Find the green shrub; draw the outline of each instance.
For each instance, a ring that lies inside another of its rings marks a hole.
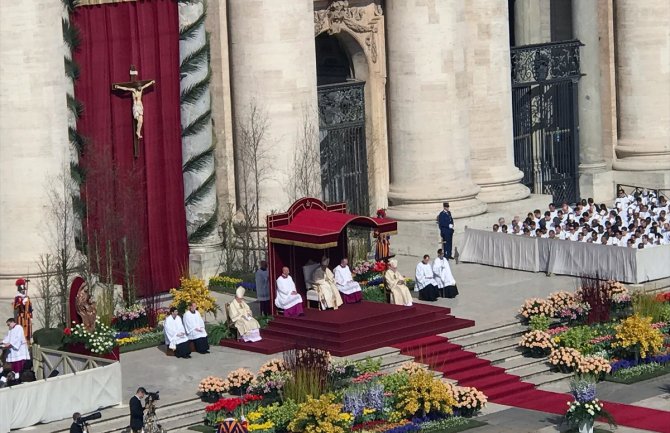
[[[664,322],[670,322],[670,303],[661,303],[661,309],[660,314],[659,321]]]
[[[597,332],[592,328],[588,326],[577,326],[570,329],[560,335],[560,344],[561,346],[573,348],[585,355],[589,354],[595,350],[594,346],[589,342],[593,339],[598,336]]]
[[[216,324],[207,324],[206,326],[207,338],[210,345],[219,345],[220,341],[224,339],[231,339],[235,338],[236,333],[234,328],[229,326],[227,322],[220,321]]]
[[[287,433],[288,425],[295,416],[299,408],[298,404],[292,400],[288,399],[279,404],[279,402],[266,407],[263,411],[264,418],[270,421],[274,424],[276,433]]]
[[[405,372],[396,372],[380,377],[381,382],[384,387],[385,392],[393,395],[394,396],[398,393],[400,389],[408,385],[409,381],[409,375]]]
[[[529,321],[529,326],[531,330],[545,331],[549,328],[550,320],[548,316],[542,315],[537,315],[531,317]]]
[[[354,364],[356,369],[360,374],[367,373],[374,373],[378,372],[381,368],[382,364],[382,358],[372,358],[368,356],[365,359],[356,361]]]
[[[635,314],[641,317],[652,317],[652,323],[661,321],[666,311],[664,303],[657,300],[655,295],[645,293],[641,291],[633,293],[632,300],[633,310]]]
[[[375,302],[386,303],[386,295],[383,286],[373,286],[369,287],[364,287],[362,290],[362,294],[363,300],[371,302]]]

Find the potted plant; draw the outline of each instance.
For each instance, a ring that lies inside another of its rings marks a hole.
[[[224,391],[224,379],[214,376],[207,376],[200,381],[198,388],[198,392],[203,402],[210,403],[214,403],[218,401]]]
[[[617,425],[611,414],[604,409],[604,405],[596,398],[596,382],[595,378],[588,376],[579,376],[571,381],[571,393],[574,397],[574,401],[570,402],[565,418],[570,425],[578,428],[580,433],[593,433],[593,428],[595,420],[599,418],[605,418],[611,427]]]

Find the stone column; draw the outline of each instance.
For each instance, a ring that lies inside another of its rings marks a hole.
[[[516,46],[550,42],[551,40],[551,9],[550,0],[515,0],[514,5],[514,33]]]
[[[601,87],[601,64],[600,27],[599,12],[601,2],[572,0],[572,19],[574,36],[584,44],[580,53],[580,68],[583,75],[578,85],[579,133],[580,158],[579,173],[580,195],[584,197],[591,197],[598,201],[611,199],[614,193],[611,173],[607,166],[604,156],[602,114]]]
[[[40,254],[47,253],[46,225],[48,209],[47,189],[57,175],[69,176],[68,114],[66,103],[66,85],[62,29],[62,5],[60,1],[37,0],[29,2],[0,2],[0,54],[3,60],[0,75],[0,278],[11,278],[37,272],[36,260]],[[14,292],[13,283],[1,282],[0,297],[11,296]]]
[[[650,0],[642,2],[631,0],[621,0],[616,2],[617,81],[619,110],[618,125],[618,142],[615,149],[618,160],[613,164],[615,170],[635,171],[670,170],[670,87],[670,33],[667,28],[670,21],[670,2],[663,0]],[[667,172],[661,174],[667,184],[670,180]],[[640,185],[652,187],[665,185]]]
[[[523,199],[530,195],[529,188],[519,183],[524,174],[514,166],[513,131],[513,121],[511,99],[511,79],[510,50],[508,40],[509,33],[507,0],[471,0],[466,3],[466,21],[468,26],[467,51],[468,67],[471,85],[469,128],[472,163],[472,180],[482,188],[477,198],[487,203],[508,202]]]
[[[389,74],[388,96],[390,115],[390,155],[391,177],[389,200],[391,207],[389,215],[400,220],[434,221],[444,201],[449,201],[455,218],[483,213],[487,206],[476,198],[480,188],[473,183],[470,172],[470,149],[468,135],[468,110],[462,108],[468,105],[469,86],[462,35],[465,29],[463,3],[456,0],[443,0],[431,2],[420,0],[391,0],[386,2],[387,32],[387,50]]]
[[[256,126],[265,118],[263,163],[268,166],[260,191],[260,213],[262,223],[270,210],[283,211],[290,205],[287,187],[294,153],[306,120],[318,126],[317,109],[313,0],[272,1],[248,0],[228,0],[230,46],[231,82],[233,98],[235,133],[236,174],[238,196],[244,196],[241,164],[242,128],[251,126],[248,121],[253,105],[256,109]]]

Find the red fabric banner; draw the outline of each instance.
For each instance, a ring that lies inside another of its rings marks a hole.
[[[106,257],[107,251],[113,255],[115,281],[123,284],[127,260],[140,294],[159,293],[178,286],[180,274],[187,268],[188,256],[183,188],[180,113],[178,8],[174,0],[153,0],[78,7],[71,18],[80,31],[81,43],[73,58],[80,67],[80,77],[75,84],[75,96],[84,104],[84,112],[78,123],[78,131],[89,140],[80,161],[87,174],[82,193],[88,209],[85,223],[88,246],[94,257]],[[112,91],[112,84],[130,81],[129,71],[132,63],[139,72],[138,80],[155,80],[156,84],[143,92],[144,122],[138,157],[134,157],[133,136],[132,98],[127,92]],[[99,265],[100,274],[105,275],[106,261],[101,258]]]

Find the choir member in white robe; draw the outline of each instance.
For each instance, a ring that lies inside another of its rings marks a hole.
[[[234,324],[237,329],[240,336],[240,339],[246,342],[256,342],[262,339],[259,332],[260,326],[259,322],[253,317],[252,312],[250,308],[244,299],[245,289],[241,286],[236,289],[236,295],[235,300],[230,303],[228,307],[229,318]]]
[[[417,264],[415,275],[416,279],[415,291],[419,291],[419,299],[432,302],[437,300],[438,296],[438,291],[437,284],[434,278],[432,269],[430,265],[430,256],[426,254],[423,257],[422,261]]]
[[[441,249],[437,250],[438,257],[434,260],[432,268],[439,292],[441,297],[452,298],[456,297],[458,294],[458,290],[456,286],[456,282],[451,272],[448,260],[444,257],[443,250]]]
[[[165,319],[164,326],[165,342],[169,349],[173,350],[177,358],[191,358],[190,352],[189,341],[181,318],[176,307],[170,307],[170,314]]]
[[[18,324],[14,318],[10,318],[6,322],[9,328],[9,331],[7,335],[3,340],[2,348],[8,349],[6,360],[12,367],[12,371],[20,374],[23,370],[25,362],[30,359],[30,355],[28,346],[22,326]]]
[[[260,311],[262,314],[269,315],[271,314],[271,310],[269,284],[269,275],[266,261],[260,261],[260,268],[256,271],[255,276],[257,299],[260,305]]]
[[[391,303],[398,305],[412,306],[412,296],[405,282],[405,278],[397,271],[397,261],[394,259],[389,261],[389,267],[385,273],[384,276],[386,287],[391,292]]]
[[[323,258],[321,262],[321,266],[314,270],[312,276],[312,286],[319,296],[320,300],[319,304],[322,310],[333,309],[337,310],[343,303],[342,299],[336,285],[334,276],[332,272],[328,267],[329,259]]]
[[[285,317],[296,317],[304,314],[302,297],[298,294],[297,289],[293,280],[289,273],[289,267],[282,267],[282,275],[280,275],[276,282],[277,286],[276,291],[275,306],[283,311]]]
[[[193,301],[188,309],[184,314],[183,319],[183,323],[188,339],[193,342],[196,351],[201,354],[205,354],[209,353],[209,344],[207,338],[207,334],[204,322],[197,308],[197,304]]]
[[[351,304],[361,302],[362,298],[362,291],[359,283],[353,280],[352,274],[348,265],[348,258],[342,258],[340,265],[334,268],[334,276],[336,285],[338,290],[341,294],[344,303]]]

